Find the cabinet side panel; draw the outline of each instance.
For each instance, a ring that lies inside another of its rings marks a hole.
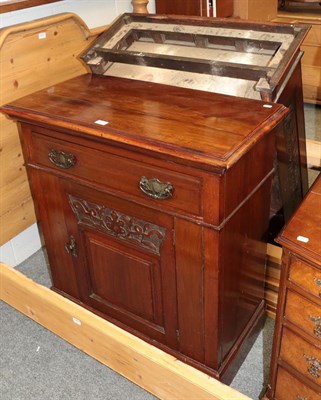
[[[220,252],[219,251],[219,232],[209,228],[204,228],[204,246],[205,250],[204,261],[204,266],[205,270],[204,275],[204,302],[205,336],[205,364],[217,370],[221,361],[218,355],[218,344],[220,340],[219,311],[220,288],[219,281],[220,276],[219,261]]]
[[[301,61],[297,65],[280,97],[277,101],[290,109],[290,113],[285,120],[285,127],[283,135],[278,134],[278,153],[280,168],[280,173],[281,187],[286,188],[283,192],[283,199],[286,222],[302,200],[303,196],[307,193],[308,189],[307,159],[306,148],[306,141],[303,97],[302,86]]]
[[[204,325],[203,310],[204,304],[203,282],[204,278],[203,271],[203,256],[202,227],[184,220],[176,219],[175,224],[176,260],[177,288],[178,321],[179,327],[179,348],[182,353],[198,361],[204,362]]]
[[[222,275],[222,302],[221,309],[223,321],[222,326],[222,357],[224,360],[240,338],[246,331],[251,319],[262,304],[264,296],[266,244],[264,239],[268,227],[269,203],[271,184],[271,179],[268,179],[246,202],[233,216],[224,227],[222,232],[223,248],[221,271]]]
[[[264,137],[241,158],[233,167],[229,169],[225,179],[226,180],[225,185],[225,219],[241,204],[241,202],[254,191],[259,183],[264,180],[267,175],[273,170],[273,157],[275,145],[275,138],[274,134],[269,134]],[[264,199],[263,204],[267,204],[270,198]],[[264,208],[267,206],[263,205],[262,207]],[[275,128],[276,131],[279,128]]]

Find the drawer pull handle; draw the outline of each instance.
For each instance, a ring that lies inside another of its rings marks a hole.
[[[67,169],[71,168],[72,167],[76,164],[77,160],[75,156],[71,153],[66,153],[62,151],[54,149],[51,149],[48,155],[49,160],[55,165],[60,168]]]
[[[296,398],[296,400],[310,400],[308,398],[300,396],[299,394]]]
[[[70,242],[65,244],[65,248],[66,252],[74,257],[77,257],[77,249],[76,242],[74,236],[71,235],[70,238]]]
[[[321,371],[321,361],[316,358],[317,357],[313,357],[306,355],[304,355],[305,360],[310,364],[308,371],[313,377],[318,378],[321,376],[319,372]]]
[[[139,186],[142,192],[148,196],[153,198],[162,200],[167,199],[171,197],[173,193],[173,187],[171,183],[163,183],[159,180],[155,178],[149,179],[144,176],[143,175],[140,179]]]
[[[317,286],[321,287],[321,279],[317,278],[314,278],[314,281]],[[319,294],[319,297],[321,297],[321,291]]]
[[[311,315],[310,318],[311,321],[315,324],[314,333],[317,337],[321,338],[321,317],[319,316],[316,317]]]

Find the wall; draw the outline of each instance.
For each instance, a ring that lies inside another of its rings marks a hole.
[[[59,2],[12,12],[0,14],[0,28],[7,27],[12,25],[29,21],[65,12],[72,12],[80,16],[88,26],[89,28],[93,28],[106,25],[116,18],[119,14],[132,11],[132,7],[131,0],[66,0]],[[16,266],[37,251],[41,246],[41,242],[37,225],[33,224],[11,240],[0,247],[0,261],[12,266]],[[154,0],[150,0],[148,7],[150,13],[154,13],[155,5]],[[3,225],[0,229],[4,229]]]
[[[0,28],[3,27],[44,17],[64,12],[73,12],[79,15],[85,22],[89,28],[92,28],[105,25],[109,23],[120,14],[126,12],[132,12],[132,7],[131,0],[66,0],[44,5],[2,14],[0,14]],[[155,0],[150,0],[148,6],[149,13],[153,13],[155,9]]]

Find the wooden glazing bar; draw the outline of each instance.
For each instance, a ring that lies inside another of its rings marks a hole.
[[[268,74],[273,72],[273,69],[268,67],[239,65],[232,63],[209,60],[193,59],[182,57],[178,57],[156,54],[112,50],[108,50],[101,48],[96,48],[95,51],[98,56],[102,57],[105,63],[112,62],[139,65],[183,71],[229,77],[236,77],[240,79],[251,80],[258,80],[261,78],[265,78]]]
[[[118,17],[109,27],[106,31],[101,34],[97,40],[95,46],[99,47],[100,46],[101,46],[113,37],[122,27],[128,23],[130,23],[130,18],[129,16],[125,16],[121,15],[123,16]],[[89,59],[91,54],[92,54],[92,51],[89,51],[84,58],[84,60]]]
[[[249,52],[260,52],[263,50],[267,50],[270,52],[275,52],[281,46],[280,42],[234,37],[212,36],[204,34],[198,34],[183,32],[175,32],[156,30],[132,29],[126,36],[126,40],[132,35],[130,42],[133,43],[134,40],[144,39],[151,39],[156,43],[164,43],[167,41],[174,41],[192,44],[196,45],[196,47],[209,47],[209,45],[223,46],[228,46],[238,51]],[[118,43],[114,48],[120,49]]]
[[[296,31],[296,35],[297,39],[296,41],[292,41],[288,50],[283,56],[280,62],[279,67],[273,76],[270,81],[270,85],[275,88],[276,83],[284,78],[287,74],[289,69],[288,64],[289,66],[290,60],[294,54],[300,54],[300,48],[298,43],[305,37],[308,32],[308,30],[302,30],[299,32]],[[301,55],[300,58],[301,58],[303,54],[301,51]]]
[[[153,15],[127,14],[127,23],[134,22],[144,22],[162,24],[171,24],[181,26],[196,25],[206,27],[226,28],[233,29],[239,29],[247,31],[250,29],[254,31],[275,33],[295,35],[295,31],[293,25],[277,25],[267,22],[263,23],[253,22],[253,21],[244,23],[244,21],[240,21],[236,19],[226,18],[216,18],[214,19],[210,18],[185,16],[167,15]]]
[[[294,29],[294,35],[297,39],[292,41],[286,53],[283,54],[277,69],[269,81],[270,87],[274,89],[278,83],[287,78],[287,76],[291,67],[290,62],[294,54],[297,54],[296,59],[297,61],[302,58],[303,53],[300,52],[300,48],[299,44],[304,38],[307,34],[310,28],[306,25],[301,26],[306,28],[298,31],[298,27]]]

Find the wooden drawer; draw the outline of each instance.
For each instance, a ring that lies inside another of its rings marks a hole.
[[[288,291],[286,306],[285,311],[285,318],[294,324],[301,329],[313,336],[313,337],[321,340],[321,302],[318,304],[311,302],[307,300],[303,297],[292,291]]]
[[[289,276],[289,280],[291,281],[306,291],[320,299],[321,295],[321,271],[310,264],[307,263],[298,258],[291,254],[290,264],[291,263]]]
[[[304,340],[299,336],[295,334],[290,330],[284,327],[280,354],[280,359],[282,360],[312,381],[321,386],[321,348],[310,343]]]
[[[53,169],[55,173],[66,174],[78,180],[94,183],[103,186],[105,190],[122,193],[130,197],[135,197],[141,200],[148,201],[149,205],[169,209],[176,210],[197,216],[201,216],[201,195],[202,181],[201,177],[184,174],[155,166],[115,154],[115,149],[104,147],[108,151],[102,151],[93,149],[89,149],[79,144],[52,138],[35,132],[32,133],[33,148],[34,150],[30,156],[32,165],[35,162],[37,165]],[[165,184],[170,184],[172,187],[172,196],[164,199],[155,199],[144,193],[140,187],[143,176],[149,180],[156,179]],[[50,160],[49,154],[55,152],[59,162],[61,158],[66,159],[66,154],[69,155],[71,165],[67,168],[57,166],[54,162]]]
[[[320,400],[321,390],[319,393],[311,389],[281,367],[279,367],[276,385],[275,400],[302,400],[306,399],[311,400]]]

